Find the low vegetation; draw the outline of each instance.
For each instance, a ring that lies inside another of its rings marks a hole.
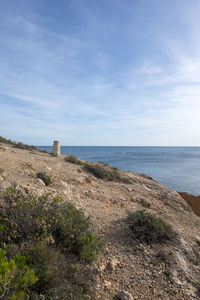
[[[0,136],[0,143],[2,143],[14,145],[16,143],[14,142],[9,139],[3,138],[5,137]]]
[[[31,145],[32,146],[30,146],[26,144],[24,144],[20,142],[16,143],[14,145],[15,148],[19,148],[20,149],[34,151],[32,150],[37,150],[37,148],[36,147]]]
[[[87,164],[84,166],[86,170],[93,174],[94,176],[98,178],[107,180],[112,181],[120,181],[121,179],[120,173],[116,170],[111,168],[107,168],[98,164]]]
[[[40,172],[38,173],[37,174],[37,178],[41,179],[45,184],[46,186],[50,186],[48,185],[52,184],[52,180],[50,176],[49,176],[44,172]]]
[[[121,176],[121,175],[118,169],[113,167],[96,164],[90,164],[86,163],[84,167],[88,172],[92,173],[95,177],[106,180],[110,181],[123,182],[121,183],[131,184],[132,182],[132,180],[126,176]]]
[[[141,241],[141,242],[152,243],[156,243],[172,239],[175,235],[175,233],[170,225],[166,223],[161,219],[151,214],[144,210],[139,210],[135,212],[129,212],[128,221],[132,234],[132,237]]]
[[[0,143],[8,144],[20,149],[32,151],[35,150],[45,153],[49,153],[48,151],[44,150],[40,150],[36,148],[36,147],[32,145],[28,145],[21,142],[15,142],[9,139],[3,138],[5,137],[0,136]]]
[[[83,165],[86,164],[74,156],[72,155],[68,156],[66,156],[65,159],[65,161],[73,164],[85,166]]]
[[[23,295],[44,295],[46,299],[74,299],[91,299],[86,297],[88,291],[87,282],[90,276],[86,277],[84,272],[88,272],[88,264],[94,262],[103,248],[104,243],[98,235],[94,233],[90,219],[85,217],[84,213],[76,208],[70,203],[65,203],[59,198],[50,199],[46,197],[37,198],[23,191],[10,188],[0,194],[0,213],[1,217],[0,222],[0,298],[7,299],[23,299]]]
[[[114,181],[126,183],[132,183],[131,179],[127,177],[123,177],[121,176],[119,171],[117,168],[109,166],[109,165],[102,162],[99,162],[95,164],[84,162],[80,160],[74,156],[70,155],[70,156],[65,157],[65,161],[74,164],[79,165],[84,167],[84,169],[92,174],[96,177],[102,179],[110,181]]]
[[[0,299],[22,299],[25,295],[26,291],[28,291],[30,287],[38,281],[38,279],[35,273],[34,269],[33,269],[27,265],[27,261],[26,257],[19,254],[10,259],[7,259],[5,250],[0,249]]]

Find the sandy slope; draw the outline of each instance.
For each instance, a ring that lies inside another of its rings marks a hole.
[[[48,192],[59,195],[64,199],[73,203],[79,208],[83,209],[87,215],[91,215],[96,229],[107,241],[105,253],[101,256],[95,269],[96,277],[93,288],[97,290],[97,299],[113,299],[119,290],[125,290],[132,294],[133,299],[193,299],[198,297],[194,283],[200,280],[200,263],[199,259],[200,249],[200,219],[193,212],[186,202],[174,191],[152,180],[132,172],[120,172],[125,176],[132,179],[132,184],[103,181],[86,172],[82,167],[65,162],[62,156],[58,158],[39,152],[16,149],[4,144],[6,151],[0,151],[0,188],[5,188],[12,184],[25,188],[38,195]],[[131,240],[125,221],[128,210],[144,209],[159,216],[164,220],[172,225],[178,233],[178,238],[172,242],[161,245],[147,246]],[[36,173],[44,170],[53,180],[51,187],[46,187],[41,180],[37,180]]]

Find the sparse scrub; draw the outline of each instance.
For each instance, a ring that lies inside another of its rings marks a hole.
[[[0,136],[0,143],[9,144],[15,147],[15,148],[19,148],[20,149],[32,151],[35,150],[45,153],[49,153],[48,151],[44,150],[40,150],[35,147],[36,146],[30,145],[32,146],[23,143],[21,142],[15,142],[9,139],[3,138],[5,137]]]
[[[71,203],[60,203],[59,198],[50,201],[47,197],[34,198],[20,191],[10,189],[2,195],[0,200],[0,213],[2,217],[0,221],[0,239],[2,243],[14,243],[16,244],[25,243],[29,241],[39,241],[43,240],[48,241],[53,239],[62,252],[71,253],[78,256],[79,258],[90,262],[96,259],[103,246],[101,239],[96,234],[92,232],[90,219],[85,217],[82,211],[78,210]]]
[[[12,145],[15,144],[14,142],[9,139],[3,138],[5,137],[0,136],[0,141],[1,143],[10,144]]]
[[[123,182],[121,183],[131,184],[132,182],[132,180],[130,178],[126,177],[122,177],[118,169],[113,167],[111,167],[108,165],[90,164],[86,163],[84,166],[86,170],[93,174],[95,177],[106,180],[110,181]]]
[[[5,249],[7,253],[6,257],[8,261],[14,261],[17,253],[25,258],[24,267],[27,272],[26,276],[32,275],[26,279],[27,288],[25,289],[28,294],[45,295],[46,299],[53,299],[54,295],[60,299],[90,299],[86,297],[87,289],[87,280],[84,272],[87,272],[88,267],[85,263],[90,263],[96,260],[104,244],[99,236],[93,232],[90,219],[85,217],[82,211],[75,208],[72,204],[64,203],[57,197],[53,199],[44,196],[39,198],[34,197],[20,190],[11,187],[6,191],[0,194],[0,247]],[[16,289],[12,295],[17,295],[15,299],[19,299],[24,292],[21,288],[21,283],[16,280]],[[3,276],[2,270],[0,267],[0,289],[3,289],[5,273]],[[3,261],[4,253],[0,262]]]
[[[29,151],[37,150],[37,148],[36,147],[31,145],[30,147],[29,145],[19,142],[18,143],[14,143],[14,147],[17,148],[25,150],[31,150]]]
[[[84,162],[83,162],[74,156],[72,155],[65,157],[65,161],[73,164],[80,165],[84,166]]]
[[[48,185],[52,184],[52,180],[50,176],[49,176],[44,172],[39,172],[38,174],[37,172],[37,177],[41,179],[45,184],[46,186],[50,186]]]
[[[161,219],[151,214],[144,210],[139,210],[135,212],[129,212],[128,220],[129,226],[131,230],[133,238],[136,239],[140,240],[141,242],[152,243],[156,243],[171,239],[175,236],[175,233],[170,225],[166,223]]]
[[[32,269],[34,269],[36,274],[38,278],[38,280],[34,287],[34,291],[35,290],[39,293],[43,293],[47,290],[56,286],[58,282],[64,278],[64,272],[60,267],[60,257],[61,255],[58,249],[51,247],[45,243],[44,242],[40,242],[40,243],[33,244],[29,246],[24,250],[28,259],[28,262]]]
[[[82,211],[76,209],[73,205],[69,203],[65,204],[61,204],[58,206],[56,202],[51,204],[49,209],[50,223],[50,230],[52,233],[53,238],[58,246],[66,253],[71,253],[77,255],[80,259],[85,261],[90,262],[94,261],[98,256],[99,252],[102,250],[103,244],[102,240],[95,234],[91,230],[91,224],[90,219],[85,217]]]
[[[120,173],[116,170],[111,168],[107,168],[103,166],[96,164],[85,164],[85,169],[91,173],[96,177],[102,179],[104,179],[110,181],[121,181],[121,177]]]
[[[11,244],[9,243],[20,244],[25,242],[48,239],[50,235],[47,231],[47,222],[46,224],[47,214],[46,208],[48,205],[48,199],[44,197],[38,198],[34,198],[22,191],[17,190],[10,187],[7,191],[0,195],[0,213],[1,217],[0,222],[0,242],[2,243]]]

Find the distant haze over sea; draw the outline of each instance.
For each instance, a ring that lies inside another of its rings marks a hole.
[[[124,170],[129,170],[134,172],[147,174],[160,183],[165,185],[177,191],[182,191],[194,194],[195,195],[200,195],[200,147],[145,147],[107,146],[61,146],[61,155],[73,155],[81,159],[91,161],[101,161]],[[52,147],[48,146],[39,146],[37,148],[46,150],[50,152],[52,151]]]

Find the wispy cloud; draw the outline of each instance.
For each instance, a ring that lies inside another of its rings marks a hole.
[[[26,1],[20,1],[21,12],[16,5],[2,5],[0,35],[0,118],[1,134],[17,140],[37,144],[49,144],[55,138],[60,138],[63,144],[118,145],[199,145],[196,136],[200,128],[198,117],[200,106],[200,39],[198,34],[200,26],[197,11],[200,7],[200,1],[193,1],[189,7],[187,2],[171,1],[164,5],[160,4],[156,1],[127,4],[119,0],[111,2],[103,1],[99,4],[87,2],[83,7],[81,0],[77,3],[61,1],[55,11],[44,3],[36,0],[29,11]],[[169,15],[172,5],[174,11]],[[159,9],[159,15],[155,8]]]

